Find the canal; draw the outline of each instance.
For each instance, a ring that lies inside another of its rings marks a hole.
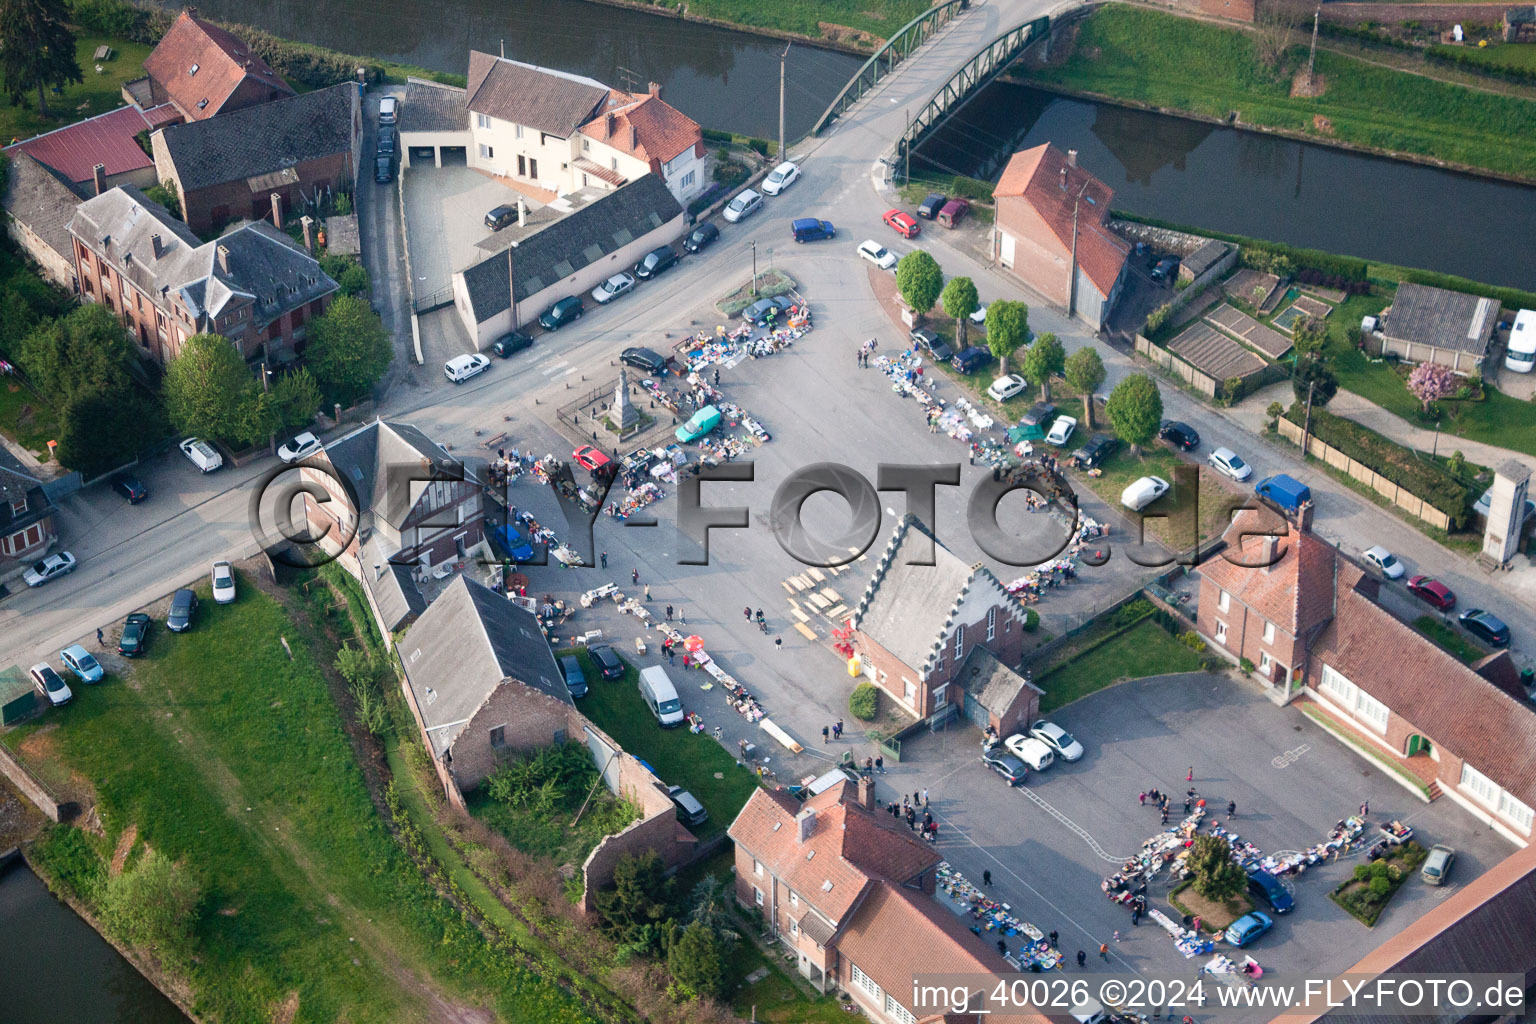
[[[56,899],[38,877],[19,860],[9,867],[0,866],[0,951],[0,977],[12,980],[4,989],[0,1020],[11,1024],[188,1024],[187,1018],[109,944],[67,906]]]

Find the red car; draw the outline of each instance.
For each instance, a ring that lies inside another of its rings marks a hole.
[[[1456,603],[1456,594],[1437,580],[1423,575],[1416,575],[1409,579],[1406,587],[1410,593],[1439,610],[1446,611],[1453,609]]]
[[[891,209],[886,212],[883,217],[884,222],[904,237],[909,239],[917,236],[920,232],[920,226],[912,216],[898,209]]]
[[[604,467],[609,465],[611,461],[602,451],[590,445],[584,445],[573,451],[573,458],[581,466],[595,473],[601,471]]]

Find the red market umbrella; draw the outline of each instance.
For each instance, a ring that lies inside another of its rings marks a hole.
[[[685,650],[691,653],[697,652],[703,648],[704,644],[702,638],[697,635],[691,635],[684,640],[684,644]]]

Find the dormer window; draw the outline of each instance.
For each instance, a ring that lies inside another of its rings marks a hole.
[[[195,63],[191,65],[188,72],[189,76],[194,76],[200,70],[200,64]]]
[[[26,496],[24,494],[21,498],[12,500],[10,504],[13,517],[23,515],[27,510],[28,504]]]
[[[206,108],[209,102],[207,98],[202,98],[197,104],[197,108],[201,110]]]

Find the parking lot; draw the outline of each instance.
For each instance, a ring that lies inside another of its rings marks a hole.
[[[427,161],[403,172],[404,203],[414,295],[421,300],[451,286],[451,275],[490,255],[475,246],[490,234],[483,221],[487,212],[500,205],[517,203],[519,192],[461,163],[434,167]]]

